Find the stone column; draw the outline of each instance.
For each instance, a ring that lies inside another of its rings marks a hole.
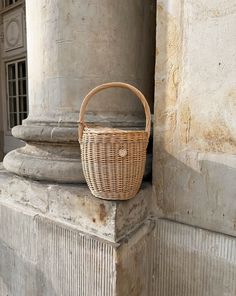
[[[83,98],[89,90],[99,84],[110,81],[122,81],[133,84],[142,90],[151,103],[153,72],[152,66],[153,60],[152,50],[153,46],[153,38],[150,38],[150,31],[154,30],[151,6],[152,1],[136,1],[126,0],[116,1],[111,4],[109,0],[75,1],[69,0],[43,1],[26,1],[27,34],[28,52],[29,102],[29,115],[22,125],[15,127],[12,131],[14,136],[26,142],[26,146],[11,152],[4,158],[4,165],[7,170],[30,178],[67,183],[83,182],[84,178],[82,173],[79,147],[77,139],[77,123],[80,106]],[[112,125],[122,125],[136,127],[143,125],[144,116],[141,104],[130,94],[122,90],[106,92],[91,102],[87,121],[102,122]]]

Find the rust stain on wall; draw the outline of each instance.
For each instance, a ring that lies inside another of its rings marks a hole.
[[[190,140],[191,124],[192,119],[191,110],[189,106],[184,104],[180,112],[180,118],[181,122],[180,135],[181,139],[184,144],[188,144]]]
[[[181,49],[182,45],[182,35],[181,28],[178,17],[168,12],[167,8],[162,2],[157,5],[157,37],[156,44],[157,42],[156,57],[156,80],[155,84],[156,88],[155,108],[156,120],[156,125],[155,127],[157,136],[155,140],[157,143],[158,150],[167,150],[171,152],[173,144],[175,130],[177,124],[177,120],[176,103],[177,105],[180,76],[179,70]]]
[[[83,201],[81,204],[79,203],[83,208],[83,212],[86,213],[87,216],[89,216],[92,222],[98,224],[106,224],[106,223],[108,219],[108,212],[106,208],[105,204],[99,203],[93,204]]]
[[[188,99],[188,101],[183,102],[179,107],[178,125],[179,135],[182,144],[192,148],[204,152],[216,152],[235,153],[236,143],[236,137],[233,124],[236,112],[236,89],[230,89],[226,94],[222,101],[221,105],[219,105],[218,109],[211,111],[211,115],[214,119],[209,117],[208,121],[206,117],[201,117],[198,110],[197,112],[191,105],[192,100]],[[210,106],[205,106],[204,108],[208,108],[210,113]]]
[[[219,117],[218,120],[206,122],[207,121],[200,121],[192,118],[191,123],[191,138],[189,138],[191,141],[191,146],[196,150],[204,152],[221,152],[230,153],[234,154],[236,147],[236,138],[232,133],[228,125]],[[187,129],[187,123],[186,126]]]
[[[200,0],[202,1],[194,1],[191,3],[195,12],[198,12],[196,15],[195,19],[201,21],[205,20],[209,18],[216,18],[225,17],[236,13],[236,3],[229,5],[226,4],[227,1],[222,5],[219,6],[219,2],[215,1],[215,4],[213,0],[211,4],[210,2],[210,8],[206,1]]]
[[[99,217],[101,222],[105,222],[106,220],[107,215],[106,208],[104,204],[100,204],[100,208]]]
[[[225,151],[225,145],[230,146],[236,148],[236,143],[231,134],[228,128],[225,124],[226,123],[221,123],[217,121],[218,122],[211,123],[210,128],[204,132],[203,136],[206,141],[207,146],[206,148],[208,151],[223,152]]]
[[[225,99],[226,103],[225,106],[227,107],[227,111],[234,117],[235,117],[236,111],[236,89],[232,88],[233,89],[230,89]]]
[[[155,149],[153,150],[155,166],[154,164],[153,177],[158,208],[162,209],[166,207],[171,211],[173,210],[170,203],[166,204],[165,195],[166,194],[165,189],[166,176],[164,170],[165,166],[165,162],[168,158],[170,154],[174,154],[179,141],[177,137],[178,111],[178,106],[179,87],[181,79],[180,75],[181,71],[182,45],[182,32],[183,28],[181,24],[181,16],[175,10],[169,10],[171,3],[168,1],[157,1],[157,35],[156,42],[157,46],[156,51],[156,62],[155,93],[155,130],[154,145]],[[176,5],[177,10],[181,11],[182,2],[178,2]]]
[[[175,17],[169,14],[166,10],[163,5],[159,4],[157,7],[158,18],[157,33],[157,45],[156,54],[157,58],[156,65],[156,86],[157,106],[160,111],[166,104],[168,100],[168,105],[172,105],[175,104],[177,95],[176,90],[178,86],[179,76],[179,61],[178,57],[179,51],[181,44],[181,37],[180,28]]]

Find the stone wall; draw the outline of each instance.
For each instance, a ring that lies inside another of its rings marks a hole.
[[[236,173],[236,123],[235,119],[236,109],[236,86],[235,82],[236,70],[236,39],[235,35],[236,23],[236,10],[235,1],[180,1],[167,0],[158,2],[157,13],[156,86],[154,162],[153,171],[154,192],[159,215],[177,221],[229,234],[236,235],[235,205],[236,189],[235,181]]]

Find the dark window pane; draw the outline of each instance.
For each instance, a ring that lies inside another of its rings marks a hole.
[[[16,68],[15,70],[15,64],[11,64],[9,65],[8,66],[8,80],[16,79],[16,70],[15,72]]]
[[[27,97],[24,97],[23,102],[23,108],[24,112],[28,113],[27,99]]]
[[[17,112],[17,110],[16,97],[10,97],[9,100],[9,111],[10,113],[15,112]]]
[[[22,81],[20,78],[18,81],[18,91],[19,95],[23,95],[23,94],[22,91],[23,93],[23,88]]]
[[[24,79],[23,82],[23,94],[26,95],[27,93],[26,79]]]
[[[16,96],[16,82],[14,81],[10,82],[9,83],[9,96]]]
[[[10,128],[11,128],[17,125],[17,114],[15,113],[10,113]]]
[[[14,125],[14,114],[10,114],[10,127],[11,129]]]
[[[20,97],[19,98],[19,112],[26,112],[27,114],[27,98],[26,96],[22,96]]]
[[[24,79],[19,79],[18,82],[18,91],[19,95],[26,95],[26,80]]]
[[[26,79],[19,79],[18,83],[19,95],[26,95]]]
[[[21,78],[25,78],[26,76],[26,72],[25,61],[21,61],[23,62],[19,62],[18,65],[18,77]]]

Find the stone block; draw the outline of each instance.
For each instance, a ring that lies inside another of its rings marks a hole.
[[[86,185],[64,185],[53,183],[43,183],[20,177],[8,172],[2,168],[0,171],[0,200],[2,203],[29,209],[34,211],[38,214],[60,222],[64,222],[80,230],[103,238],[110,241],[117,242],[129,233],[140,227],[143,222],[148,217],[151,204],[152,189],[150,183],[144,183],[140,191],[136,197],[127,201],[110,201],[99,199],[93,196]]]
[[[153,229],[151,222],[143,223],[138,230],[128,235],[118,243],[114,243],[96,236],[80,231],[69,223],[56,221],[48,218],[25,206],[25,210],[11,204],[3,204],[1,199],[0,204],[0,296],[52,296],[56,295],[67,296],[138,296],[148,296],[149,261],[147,260],[150,246],[148,242]]]

